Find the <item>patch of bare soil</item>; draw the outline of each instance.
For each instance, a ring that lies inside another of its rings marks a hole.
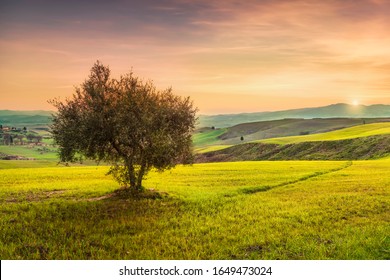
[[[90,198],[86,199],[86,201],[98,201],[110,198],[114,196],[114,193],[111,193],[103,196]]]
[[[43,200],[58,196],[64,193],[67,190],[50,190],[52,191],[32,192],[28,192],[24,194],[20,194],[19,196],[12,196],[6,199],[5,202],[12,203],[18,203],[23,201],[32,202],[42,201]]]

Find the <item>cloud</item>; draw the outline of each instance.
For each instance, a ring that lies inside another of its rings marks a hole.
[[[114,73],[122,73],[132,68],[143,77],[152,78],[160,87],[173,86],[181,94],[192,94],[200,104],[206,104],[205,95],[216,94],[258,96],[257,100],[270,97],[295,98],[301,102],[305,96],[310,99],[313,94],[336,99],[355,91],[371,95],[388,95],[387,77],[390,61],[390,16],[390,1],[374,0],[330,0],[326,1],[308,0],[250,0],[246,1],[230,0],[220,1],[212,0],[88,1],[35,1],[20,0],[16,1],[2,1],[0,12],[0,44],[3,80],[16,80],[17,73],[39,80],[43,84],[46,77],[51,77],[50,87],[54,87],[53,80],[60,86],[82,82],[93,62],[99,59],[110,66]],[[0,89],[4,91],[12,91],[12,85],[7,86]]]

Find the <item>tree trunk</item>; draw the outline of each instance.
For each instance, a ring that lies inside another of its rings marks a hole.
[[[139,172],[138,171],[137,182],[136,188],[138,191],[142,191],[143,189],[142,184],[142,180],[146,170],[146,163],[143,159]]]
[[[137,183],[135,171],[134,167],[132,162],[127,162],[127,166],[129,178],[128,178],[130,182],[130,188],[135,190],[137,188],[136,183]]]

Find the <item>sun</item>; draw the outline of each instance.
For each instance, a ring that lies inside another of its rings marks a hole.
[[[359,101],[357,100],[353,100],[352,103],[353,106],[358,106],[359,105]]]

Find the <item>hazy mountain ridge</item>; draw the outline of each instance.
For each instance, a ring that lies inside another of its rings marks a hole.
[[[232,114],[208,115],[200,115],[198,122],[197,127],[214,127],[219,128],[230,127],[239,124],[262,121],[286,119],[291,118],[301,118],[305,119],[320,118],[371,118],[390,117],[390,105],[380,104],[365,106],[367,105],[360,105],[356,106],[342,103],[319,107],[305,108],[277,111],[248,113]],[[56,112],[52,111],[38,110],[28,111],[6,110],[0,110],[0,123],[8,125],[8,124],[31,123],[36,122],[45,124],[49,124],[51,121],[51,115]]]
[[[366,106],[367,105],[360,105],[356,106],[342,103],[320,107],[306,108],[269,112],[243,113],[241,114],[203,115],[199,115],[198,127],[211,127],[213,126],[218,128],[229,127],[239,124],[252,122],[283,119],[290,118],[302,118],[306,119],[319,118],[367,118],[390,117],[390,105],[379,104]]]
[[[50,115],[54,113],[54,111],[38,110],[27,110],[23,111],[15,110],[0,110],[0,117],[5,117],[18,115],[19,116],[52,116]]]
[[[16,126],[33,125],[31,124],[38,125],[47,125],[51,123],[51,115],[55,112],[51,111],[37,110],[28,111],[6,110],[0,110],[0,124],[8,126]]]

